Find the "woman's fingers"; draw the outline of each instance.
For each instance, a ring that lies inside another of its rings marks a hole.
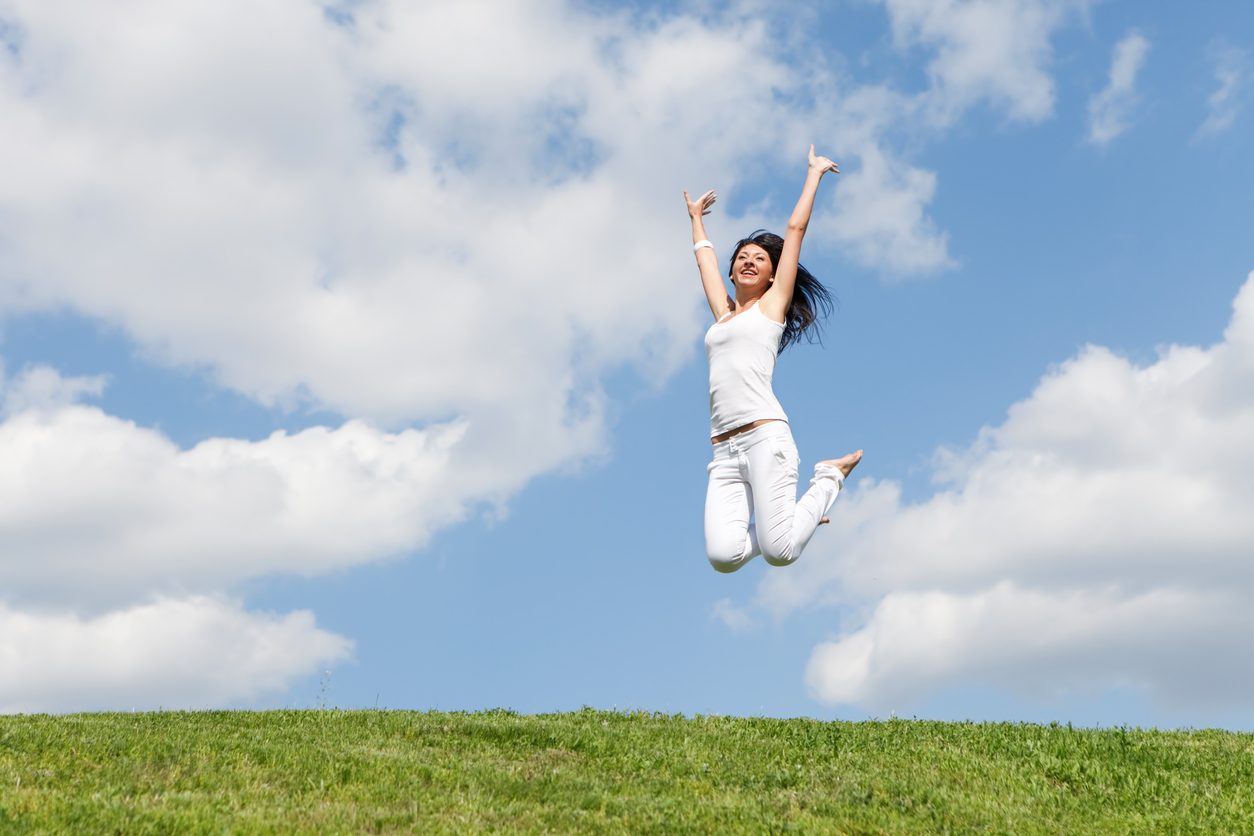
[[[713,206],[717,199],[717,195],[711,190],[702,195],[695,201],[692,199],[688,190],[684,190],[684,197],[691,215],[695,218],[698,212],[702,215],[707,215],[711,213],[710,207]]]
[[[809,151],[809,162],[812,167],[817,167],[822,172],[831,171],[839,173],[838,165],[828,158],[816,155],[814,149],[814,145],[811,143]]]
[[[717,195],[711,190],[702,195],[695,201],[692,199],[688,190],[684,190],[684,196],[690,215],[695,218],[699,214],[702,216],[712,213],[710,207],[713,206],[717,199]]]

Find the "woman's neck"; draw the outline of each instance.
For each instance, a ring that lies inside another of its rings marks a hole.
[[[760,300],[764,294],[760,292],[751,295],[745,294],[738,288],[735,300],[735,313],[740,313],[747,309]]]

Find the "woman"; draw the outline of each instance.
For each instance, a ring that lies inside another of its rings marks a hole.
[[[809,489],[799,502],[796,498],[799,458],[785,415],[770,385],[777,355],[789,343],[805,335],[810,340],[820,314],[831,308],[827,290],[797,262],[820,179],[827,171],[839,172],[832,160],[816,156],[810,146],[808,177],[783,239],[762,230],[736,244],[729,274],[735,290],[734,298],[726,292],[712,245],[707,241],[702,221],[717,198],[711,190],[694,202],[685,191],[693,231],[694,251],[715,324],[707,332],[705,343],[710,365],[711,430],[713,449],[705,511],[705,534],[708,559],[718,572],[734,572],[760,553],[770,565],[788,565],[798,558],[834,500],[845,479],[862,457],[862,451],[818,463]]]

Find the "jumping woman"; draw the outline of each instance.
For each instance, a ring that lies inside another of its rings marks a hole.
[[[818,462],[810,488],[800,500],[796,499],[799,458],[784,412],[772,390],[772,375],[778,354],[794,340],[811,337],[831,305],[829,292],[798,261],[820,179],[828,171],[840,173],[832,160],[816,156],[810,146],[808,176],[783,238],[761,230],[736,243],[729,273],[735,296],[728,295],[712,245],[706,238],[702,220],[717,199],[712,190],[694,201],[684,192],[692,224],[694,251],[707,299],[716,322],[707,332],[705,343],[710,369],[711,432],[713,451],[705,509],[705,539],[709,562],[721,573],[735,572],[760,553],[769,564],[782,567],[797,560],[834,500],[845,479],[863,456],[861,450],[842,458]]]

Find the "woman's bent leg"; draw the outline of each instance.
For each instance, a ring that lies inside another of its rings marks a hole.
[[[742,454],[725,441],[715,446],[714,461],[708,466],[709,480],[705,509],[705,536],[708,560],[717,571],[726,573],[735,572],[759,553],[754,528],[750,523],[753,506],[752,490],[747,479],[747,462]]]
[[[796,499],[799,457],[787,424],[773,421],[759,429],[771,429],[746,449],[757,538],[761,552],[769,564],[777,566],[788,565],[799,557],[843,484],[843,474],[833,465],[820,464],[807,492],[800,500]]]

